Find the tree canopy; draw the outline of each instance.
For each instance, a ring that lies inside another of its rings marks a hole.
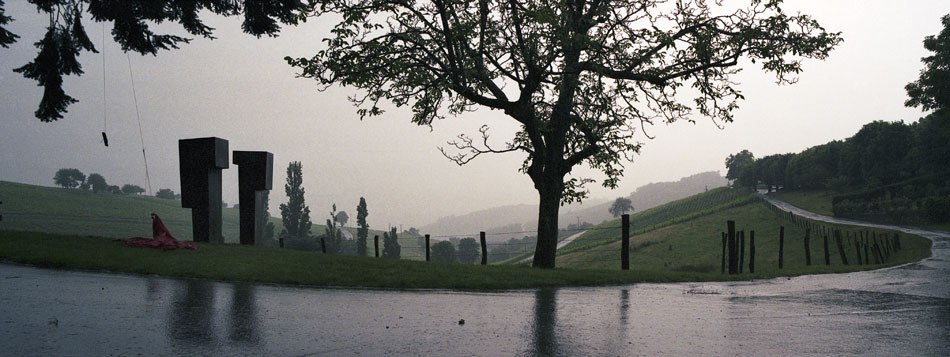
[[[923,43],[925,48],[934,54],[921,59],[925,66],[921,71],[918,80],[907,84],[905,89],[909,98],[904,105],[911,107],[920,107],[925,110],[938,110],[950,107],[950,13],[940,18],[944,27],[939,34],[925,37]]]
[[[635,210],[630,199],[623,197],[618,197],[613,203],[608,210],[614,217],[618,217],[621,215],[626,214],[626,212]]]
[[[357,256],[367,256],[367,241],[369,226],[366,220],[368,216],[368,210],[365,198],[361,197],[357,207],[357,227],[358,225],[357,234]]]
[[[285,192],[288,198],[288,202],[280,204],[281,215],[284,228],[281,233],[293,238],[303,238],[309,236],[312,223],[310,219],[310,209],[306,204],[304,196],[305,190],[302,184],[303,180],[302,175],[302,164],[299,162],[290,162],[287,169],[287,175],[285,187]]]
[[[122,193],[124,194],[131,195],[135,195],[140,194],[145,192],[147,191],[143,188],[137,185],[131,184],[124,184],[121,188]],[[225,202],[223,205],[225,208],[227,205]]]
[[[439,241],[432,246],[431,251],[431,260],[435,262],[439,262],[454,263],[458,262],[458,256],[455,248],[451,242],[447,241]]]
[[[520,125],[520,131],[500,144],[490,139],[488,126],[483,126],[475,138],[463,134],[442,153],[461,166],[483,154],[519,151],[526,155],[521,170],[531,178],[540,194],[539,237],[533,266],[554,267],[559,204],[586,198],[584,185],[594,180],[570,175],[575,166],[584,164],[605,174],[602,184],[613,189],[624,172],[624,163],[642,147],[635,137],[637,131],[655,122],[694,121],[694,112],[720,123],[731,121],[742,95],[731,78],[739,69],[740,58],[749,58],[783,83],[790,83],[801,70],[801,58],[824,58],[841,40],[838,33],[827,32],[807,14],[788,15],[781,8],[781,1],[752,0],[745,8],[731,9],[702,0],[667,2],[658,0],[522,1],[453,1],[359,2],[347,0],[325,0],[312,13],[317,16],[332,15],[338,20],[324,49],[312,57],[286,58],[302,77],[315,79],[325,87],[336,84],[360,88],[361,94],[353,98],[361,117],[381,115],[380,101],[411,107],[413,124],[432,125],[436,119],[481,108],[501,111]],[[681,101],[684,94],[695,97],[692,102]]]
[[[86,183],[90,186],[91,190],[95,193],[107,191],[109,186],[105,179],[101,174],[95,173],[91,173],[88,177]]]
[[[54,183],[59,186],[69,189],[76,188],[85,183],[86,179],[86,175],[79,170],[74,168],[60,168],[54,175]]]
[[[466,264],[473,264],[479,259],[480,255],[480,247],[478,242],[474,238],[468,237],[459,240],[458,245],[458,250],[457,250],[459,262]]]
[[[67,94],[63,88],[64,76],[84,74],[78,58],[82,51],[98,52],[86,32],[84,22],[90,18],[96,22],[112,22],[111,37],[125,51],[155,55],[162,50],[178,49],[181,44],[190,42],[189,38],[167,34],[160,34],[153,31],[156,24],[176,23],[190,35],[212,38],[214,29],[206,25],[201,18],[202,12],[226,16],[243,16],[242,28],[243,32],[259,37],[263,35],[276,36],[281,28],[280,24],[294,25],[306,19],[305,15],[312,6],[309,1],[297,0],[245,0],[241,1],[221,0],[182,1],[174,0],[134,0],[112,1],[90,0],[31,0],[39,12],[50,16],[45,35],[34,44],[38,51],[37,56],[30,62],[14,70],[27,78],[34,80],[45,90],[35,116],[45,122],[61,119],[69,106],[78,101]],[[3,8],[4,2],[0,0],[0,46],[6,48],[20,37],[1,27],[14,19],[5,15]]]

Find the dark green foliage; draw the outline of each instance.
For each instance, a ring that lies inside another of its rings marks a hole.
[[[170,189],[165,188],[157,191],[155,195],[158,198],[164,199],[168,199],[170,200],[175,199],[175,192]]]
[[[63,76],[83,74],[78,58],[81,51],[97,52],[86,32],[82,21],[84,14],[88,14],[97,22],[111,22],[113,26],[111,31],[112,37],[123,50],[155,55],[161,50],[177,49],[179,44],[187,43],[191,40],[181,36],[153,33],[152,26],[162,23],[177,23],[191,35],[212,38],[212,28],[205,25],[198,15],[203,12],[226,16],[243,16],[242,28],[245,32],[258,37],[262,35],[276,36],[280,29],[279,23],[294,25],[305,19],[305,11],[311,7],[308,1],[292,0],[263,1],[259,0],[236,1],[228,0],[178,1],[170,0],[134,0],[112,1],[84,0],[45,0],[33,2],[39,12],[49,14],[50,22],[43,38],[34,44],[38,49],[38,55],[33,61],[14,70],[44,87],[44,94],[35,116],[45,122],[61,119],[69,106],[77,101],[63,91]],[[0,46],[5,48],[19,37],[0,26]],[[0,25],[5,25],[13,19],[3,13],[3,1],[0,1]]]
[[[356,251],[356,255],[361,256],[367,256],[367,241],[369,226],[366,220],[368,216],[368,210],[365,198],[361,197],[357,209],[357,225],[358,227],[357,232]]]
[[[520,131],[504,147],[489,147],[489,126],[481,126],[479,139],[462,135],[444,155],[458,164],[465,164],[482,154],[521,151],[525,158],[521,169],[532,180],[539,193],[538,247],[534,267],[554,268],[560,204],[585,199],[590,178],[570,176],[575,166],[586,165],[604,174],[603,186],[615,188],[624,171],[624,163],[641,149],[634,129],[662,117],[664,122],[694,121],[693,113],[729,123],[742,96],[732,78],[742,57],[760,61],[763,71],[775,73],[779,82],[789,83],[802,71],[801,58],[824,59],[841,40],[840,34],[827,31],[806,14],[787,15],[781,8],[781,1],[756,1],[741,9],[721,7],[710,2],[689,2],[679,6],[655,6],[654,2],[597,1],[593,2],[535,1],[522,2],[488,1],[435,2],[425,7],[413,2],[364,2],[326,0],[312,13],[317,16],[330,15],[336,22],[324,49],[311,57],[285,58],[303,77],[316,79],[323,86],[341,85],[354,87],[366,94],[354,101],[361,117],[382,115],[381,100],[412,108],[412,123],[431,126],[436,119],[481,108],[498,109],[519,125]],[[685,100],[679,88],[691,88],[694,101]]]
[[[346,223],[347,223],[349,218],[348,214],[344,211],[339,211],[334,217],[334,221],[338,223],[341,227],[345,227]]]
[[[630,199],[623,197],[618,197],[613,203],[608,210],[614,217],[619,217],[619,216],[628,212],[632,212],[634,209]]]
[[[383,249],[382,256],[383,258],[398,259],[400,258],[401,249],[398,240],[397,231],[395,227],[392,227],[389,233],[384,233],[383,238]]]
[[[79,187],[81,185],[86,182],[86,176],[80,170],[73,168],[60,168],[55,174],[53,179],[55,184],[64,188],[70,189]]]
[[[95,193],[103,192],[107,190],[109,186],[104,177],[97,173],[93,173],[88,176],[86,183],[91,189]],[[172,199],[174,198],[174,194],[172,192]],[[157,196],[160,198],[164,198],[165,197]]]
[[[934,54],[922,58],[925,68],[921,70],[919,79],[906,85],[905,89],[909,98],[904,105],[911,107],[920,107],[925,110],[937,110],[950,108],[950,14],[941,17],[941,22],[944,27],[939,34],[925,37],[923,47]]]
[[[121,189],[122,193],[128,195],[137,195],[145,192],[145,189],[137,185],[131,184],[126,184],[121,187]],[[226,208],[226,204],[225,202],[225,206]]]
[[[306,205],[304,196],[305,190],[302,184],[302,166],[300,162],[290,162],[287,169],[287,177],[285,187],[285,192],[288,197],[288,202],[280,205],[281,216],[284,227],[283,231],[289,237],[308,237],[310,233],[311,223],[309,215],[310,211],[309,207]]]
[[[458,247],[458,259],[460,263],[467,264],[473,264],[480,259],[480,247],[478,242],[473,238],[468,238],[463,238],[459,240]]]
[[[12,33],[5,29],[2,25],[6,25],[10,23],[13,19],[10,17],[5,15],[4,6],[4,1],[0,0],[0,47],[8,48],[10,44],[14,43],[19,36]]]
[[[458,262],[458,256],[454,246],[448,241],[439,241],[432,246],[431,251],[431,261],[437,262],[456,263]]]
[[[735,182],[735,184],[748,187],[754,185],[754,170],[750,169],[755,160],[754,156],[749,150],[742,150],[740,153],[730,155],[726,158],[725,163],[727,170],[726,178]]]
[[[120,195],[124,194],[120,187],[117,185],[109,185],[106,191],[110,193]]]

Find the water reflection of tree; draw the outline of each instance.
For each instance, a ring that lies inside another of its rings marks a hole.
[[[556,290],[550,289],[538,289],[535,294],[534,318],[532,331],[533,335],[533,342],[532,351],[528,354],[535,355],[559,355],[559,348],[555,332],[556,320]]]
[[[256,345],[261,341],[259,332],[257,327],[260,323],[256,307],[255,298],[255,286],[250,284],[235,284],[234,286],[230,309],[230,329],[229,338],[231,341],[247,343],[252,345]]]
[[[209,282],[197,280],[185,280],[180,283],[182,288],[177,291],[169,311],[168,333],[173,339],[194,344],[208,344],[214,340],[213,322],[214,318],[214,286]]]

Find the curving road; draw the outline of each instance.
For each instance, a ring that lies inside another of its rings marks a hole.
[[[655,284],[594,288],[545,289],[491,293],[472,292],[323,289],[114,274],[60,271],[0,263],[0,352],[11,355],[357,355],[721,355],[950,355],[950,233],[898,228],[934,240],[932,257],[894,268],[845,274],[817,275],[744,282]],[[796,211],[815,220],[842,221]],[[785,209],[794,209],[771,199]]]

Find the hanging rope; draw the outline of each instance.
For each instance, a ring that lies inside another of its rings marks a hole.
[[[103,122],[102,138],[105,146],[108,147],[109,145],[107,134],[107,122],[106,99],[106,77],[105,54],[105,34],[104,32],[105,22],[103,22],[101,31],[102,37],[101,47],[102,69],[102,100]]]
[[[138,127],[140,135],[140,139],[142,148],[143,159],[145,166],[145,170],[149,195],[152,195],[152,189],[150,183],[150,178],[148,170],[147,158],[146,153],[142,128],[141,121],[135,88],[130,56],[127,51],[127,58],[130,76],[130,80],[133,94],[133,98],[135,105],[136,115],[138,123]]]

